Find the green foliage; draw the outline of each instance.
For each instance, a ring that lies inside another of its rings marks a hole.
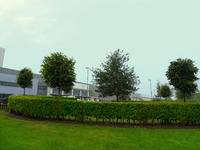
[[[153,124],[156,119],[156,123],[174,123],[187,124],[191,123],[193,124],[200,123],[200,103],[191,103],[169,102],[120,102],[116,103],[112,102],[97,102],[77,101],[71,100],[49,99],[35,97],[11,96],[9,98],[9,107],[12,111],[23,115],[40,118],[47,118],[62,119],[68,116],[73,117],[77,120],[82,121],[86,118],[90,117],[94,118],[98,121],[99,119],[104,120],[111,121],[120,119],[134,122],[145,123],[151,123]]]
[[[118,100],[113,100],[110,102],[136,102],[138,101],[128,100],[123,100],[119,99],[121,100],[116,101]]]
[[[198,70],[198,68],[194,66],[193,61],[189,59],[176,59],[178,60],[174,61],[171,62],[167,72],[166,71],[166,75],[168,79],[169,80],[171,85],[172,85],[182,93],[183,95],[184,103],[187,96],[187,95],[191,95],[193,93],[197,90],[197,86],[195,83],[195,82],[198,78],[196,77]]]
[[[117,50],[107,56],[107,58],[106,62],[102,63],[101,66],[103,68],[99,68],[94,71],[94,75],[95,79],[94,80],[98,90],[97,90],[103,97],[108,96],[116,96],[117,100],[121,97],[125,97],[134,92],[138,89],[136,87],[139,83],[139,77],[135,75],[133,66],[131,69],[126,63],[129,61],[129,55],[127,54],[123,54],[123,50]]]
[[[41,66],[42,68],[40,72],[41,72],[43,78],[47,85],[53,88],[58,88],[59,90],[59,95],[61,95],[61,90],[65,91],[66,93],[70,91],[72,88],[74,84],[76,76],[74,67],[75,63],[75,61],[71,58],[69,58],[61,53],[57,52],[58,53],[52,53],[51,56],[46,56],[43,61],[43,63]]]
[[[38,96],[26,96],[25,98],[32,99],[36,99],[49,100],[77,100],[77,98],[72,97],[68,97],[54,96],[42,96],[36,95]],[[21,97],[23,98],[25,97]]]
[[[157,98],[153,98],[152,101],[152,102],[156,102],[161,101],[161,98],[155,97]]]
[[[25,91],[26,88],[32,86],[33,73],[32,72],[30,69],[25,68],[23,69],[19,72],[19,73],[17,77],[17,85],[18,83],[20,87],[24,89],[24,96],[26,94]]]
[[[181,91],[177,89],[175,95],[176,93],[176,98],[179,100],[184,100],[182,99],[187,98],[187,102],[188,100],[188,99],[192,97],[192,94],[191,93],[189,94],[182,93]]]
[[[187,102],[200,102],[200,93],[195,93],[187,97]]]
[[[168,98],[172,96],[172,92],[169,86],[165,84],[164,86],[163,84],[160,88],[160,93],[161,97],[166,98]]]

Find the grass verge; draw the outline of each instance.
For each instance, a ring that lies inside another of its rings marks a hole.
[[[159,129],[153,130],[142,128],[124,128],[104,127],[83,125],[71,124],[67,124],[57,123],[46,121],[34,121],[22,120],[11,118],[6,116],[3,111],[0,111],[0,150],[64,150],[170,150],[174,149],[179,150],[196,150],[200,149],[200,129]]]

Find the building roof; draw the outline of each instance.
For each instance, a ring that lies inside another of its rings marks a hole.
[[[0,72],[3,73],[11,74],[16,75],[19,73],[19,70],[12,69],[1,67],[0,68]],[[34,72],[34,78],[41,78],[41,76],[39,74],[35,74]]]

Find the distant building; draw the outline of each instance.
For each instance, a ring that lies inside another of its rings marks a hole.
[[[23,95],[23,90],[16,82],[19,71],[17,70],[0,67],[0,98],[6,97],[10,95]],[[58,89],[56,88],[51,88],[46,85],[39,74],[34,74],[34,77],[32,81],[32,87],[30,87],[26,88],[26,94],[29,95],[41,95],[45,96],[50,95],[58,95]],[[73,87],[71,91],[67,93],[66,94],[63,90],[61,95],[66,96],[72,96],[76,97],[80,99],[88,99],[89,95],[87,88],[87,83],[75,82]]]
[[[7,95],[23,95],[23,90],[16,82],[19,71],[17,70],[5,68],[0,67],[0,97],[3,97]],[[34,74],[33,83],[32,82],[32,87],[28,87],[26,90],[27,95],[47,95],[47,87],[42,80],[40,76],[41,75]]]
[[[152,97],[146,96],[139,93],[134,93],[136,94],[131,94],[130,98],[132,99],[130,100],[138,101],[142,100],[147,101],[151,101],[152,99]]]
[[[3,67],[4,57],[5,53],[5,49],[4,48],[0,48],[0,67]]]
[[[78,98],[79,99],[88,99],[89,95],[88,94],[87,86],[90,86],[85,83],[79,82],[75,82],[73,87],[72,90],[71,90],[67,93],[63,91],[62,90],[62,94],[61,92],[62,96],[73,96]],[[58,95],[58,91],[59,92],[57,88],[52,88],[48,87],[47,95]]]

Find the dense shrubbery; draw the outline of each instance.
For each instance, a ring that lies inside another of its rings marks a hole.
[[[92,102],[82,101],[66,100],[54,99],[39,97],[9,96],[9,107],[13,112],[28,116],[39,118],[46,118],[63,119],[67,117],[74,117],[76,120],[83,121],[84,119],[89,117],[96,118],[96,121],[106,121],[115,122],[119,120],[126,120],[127,122],[138,123],[175,123],[186,124],[190,123],[194,124],[196,123],[200,123],[200,103],[187,103],[173,102],[175,103],[167,102],[136,102],[132,103],[126,102],[127,103],[120,102],[116,103],[110,102]]]

